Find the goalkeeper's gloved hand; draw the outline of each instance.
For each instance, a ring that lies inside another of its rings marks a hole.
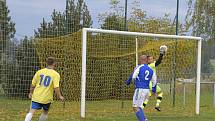
[[[160,54],[164,55],[165,53],[165,48],[160,48]]]
[[[167,46],[163,45],[161,46],[160,47],[160,54],[164,55],[167,50]]]

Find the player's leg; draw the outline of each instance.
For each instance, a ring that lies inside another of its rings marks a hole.
[[[33,115],[36,111],[37,110],[42,108],[42,105],[36,102],[31,101],[33,102],[31,102],[31,107],[29,113],[26,114],[25,121],[31,121],[31,120],[33,116]]]
[[[45,121],[46,120],[48,115],[48,111],[44,110],[43,111],[39,118],[39,121]]]
[[[45,121],[46,120],[48,115],[48,111],[50,107],[51,103],[47,103],[49,104],[43,104],[42,108],[43,106],[43,111],[39,118],[39,121]]]
[[[29,113],[26,114],[25,121],[31,121],[32,118],[34,113],[36,112],[36,109],[30,109]]]
[[[159,111],[161,111],[160,107],[160,103],[161,103],[163,97],[163,93],[160,87],[157,85],[156,90],[157,95],[157,99],[155,109]]]
[[[139,121],[145,121],[145,117],[143,109],[140,107],[133,107],[134,113],[135,111],[136,117],[137,117]]]
[[[143,104],[143,108],[145,108],[149,101],[149,99],[146,99]]]
[[[149,101],[150,96],[151,98],[152,92],[151,94],[152,90],[152,82],[150,81],[149,85],[150,91],[148,96],[145,100],[143,104],[143,108],[145,108]]]
[[[133,98],[133,109],[135,113],[137,118],[138,118],[139,121],[144,121],[146,120],[143,109],[141,108],[143,104],[144,101],[148,95],[149,90],[146,90],[148,91],[144,93],[144,89],[135,89],[135,92]]]

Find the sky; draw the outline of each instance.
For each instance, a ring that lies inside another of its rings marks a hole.
[[[7,0],[7,4],[10,10],[10,15],[12,18],[12,22],[13,20],[16,24],[16,38],[24,38],[22,37],[26,35],[29,36],[33,36],[34,32],[34,29],[37,29],[40,25],[43,17],[46,21],[50,21],[51,15],[53,11],[53,9],[55,9],[62,12],[65,10],[65,6],[66,0]],[[176,2],[177,0],[140,0],[141,2],[140,7],[144,10],[145,10],[148,16],[156,17],[160,17],[164,16],[165,13],[169,13],[171,18],[174,19],[176,11]],[[111,0],[85,0],[86,3],[91,14],[93,22],[93,26],[94,28],[98,28],[99,27],[98,20],[98,14],[101,13],[107,12],[110,8],[110,4],[109,4]],[[187,11],[187,0],[179,0],[180,1],[179,8],[179,21],[183,23],[185,20],[186,13]],[[135,0],[128,0],[128,12],[130,8],[131,3]],[[124,5],[125,0],[120,0],[120,5]]]

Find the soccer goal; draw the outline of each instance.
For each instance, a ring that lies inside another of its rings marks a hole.
[[[82,57],[81,90],[81,117],[84,118],[88,115],[97,115],[101,116],[108,113],[110,117],[115,111],[117,114],[121,113],[125,115],[128,112],[132,112],[132,99],[134,88],[133,86],[125,86],[124,82],[128,77],[138,63],[138,56],[143,54],[150,55],[157,59],[159,55],[159,47],[162,45],[167,45],[168,50],[163,59],[161,64],[157,67],[158,82],[164,94],[161,106],[164,111],[161,115],[169,115],[173,113],[177,114],[182,113],[194,113],[199,114],[200,108],[200,85],[201,55],[202,37],[182,36],[159,34],[145,33],[121,31],[84,28],[82,31]],[[179,78],[186,78],[193,79],[196,83],[188,88],[190,95],[186,106],[183,107],[183,85],[177,79]],[[155,98],[152,97],[149,102],[150,103],[145,110],[153,113],[154,102]]]

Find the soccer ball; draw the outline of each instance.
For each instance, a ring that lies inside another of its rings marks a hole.
[[[166,45],[161,45],[160,47],[160,51],[162,51],[166,52],[168,48],[167,47]]]

